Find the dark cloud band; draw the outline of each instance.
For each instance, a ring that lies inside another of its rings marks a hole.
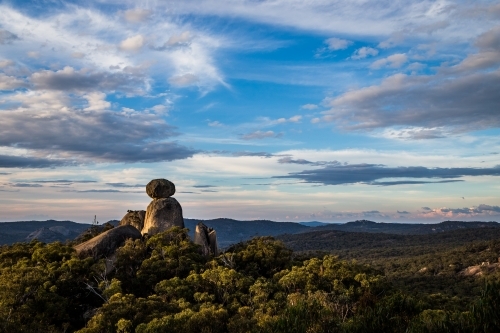
[[[2,112],[0,119],[0,146],[23,148],[36,152],[40,156],[55,156],[59,158],[41,158],[0,155],[0,167],[12,168],[16,167],[37,168],[55,167],[66,165],[99,162],[152,162],[169,161],[191,157],[196,151],[165,139],[178,135],[175,128],[169,125],[158,115],[138,112],[131,114],[127,114],[106,110],[86,112],[82,110],[56,111],[47,111],[43,117],[38,115],[39,111],[32,110],[16,111]]]
[[[358,183],[372,185],[381,185],[386,186],[408,184],[414,184],[437,183],[462,181],[456,178],[467,176],[500,176],[500,166],[489,168],[429,168],[417,166],[413,167],[387,167],[383,165],[369,164],[354,164],[350,165],[331,165],[318,169],[301,171],[284,176],[276,176],[272,178],[288,178],[299,179],[307,183],[318,183],[326,185],[330,185],[353,184]],[[399,180],[384,181],[382,179],[395,178]],[[424,180],[414,180],[416,179],[426,179]]]

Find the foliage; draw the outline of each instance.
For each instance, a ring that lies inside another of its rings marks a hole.
[[[473,252],[480,259],[498,256],[500,247],[498,242],[476,243],[450,248],[440,256],[423,253],[393,257],[385,262],[370,253],[370,267],[362,259],[347,261],[336,255],[320,253],[295,254],[281,242],[270,237],[260,237],[233,246],[217,257],[202,257],[199,246],[190,241],[186,229],[174,228],[146,239],[128,241],[110,258],[99,260],[77,257],[72,247],[58,243],[44,244],[37,241],[0,247],[0,332],[68,332],[91,333],[215,332],[234,333],[254,332],[271,333],[285,332],[302,333],[339,332],[469,332],[500,332],[500,283],[496,274],[488,275],[481,286],[477,278],[464,279],[473,286],[464,297],[465,291],[456,292],[454,301],[443,293],[432,293],[432,287],[422,285],[431,281],[447,284],[450,290],[452,279],[463,287],[467,285],[456,275],[460,268],[473,262]],[[433,273],[418,273],[417,268],[426,264]],[[111,271],[104,266],[111,263],[113,267]],[[450,262],[461,267],[448,267]],[[425,292],[415,293],[419,287]]]

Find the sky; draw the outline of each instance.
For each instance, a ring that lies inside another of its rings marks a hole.
[[[144,187],[151,179],[166,178],[174,183],[185,218],[208,219],[221,217],[248,220],[347,222],[362,219],[383,222],[433,223],[448,220],[500,221],[500,5],[497,1],[281,0],[87,1],[0,1],[0,221],[56,219],[90,223],[96,214],[98,221],[122,218],[128,210],[145,210],[150,201]]]

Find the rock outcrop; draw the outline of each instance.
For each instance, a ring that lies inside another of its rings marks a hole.
[[[127,214],[123,217],[119,224],[120,225],[130,225],[134,227],[141,232],[142,228],[143,230],[146,213],[146,211],[142,210],[128,210]]]
[[[165,231],[172,227],[176,226],[184,228],[184,223],[182,211],[182,207],[176,199],[171,197],[169,198],[163,198],[155,199],[148,205],[143,229],[142,230],[142,234],[147,234],[151,235],[156,233]]]
[[[149,182],[146,186],[146,192],[152,199],[168,198],[175,194],[175,185],[167,179],[154,179]]]
[[[142,236],[140,232],[134,227],[130,225],[122,225],[109,230],[85,242],[74,247],[78,255],[82,257],[91,256],[98,258],[106,257],[114,254],[117,248],[123,245],[127,239],[140,239]]]
[[[217,256],[218,254],[218,249],[216,231],[213,229],[208,227],[201,222],[197,224],[194,237],[194,243],[200,245],[201,245],[202,254],[206,256],[210,255]]]

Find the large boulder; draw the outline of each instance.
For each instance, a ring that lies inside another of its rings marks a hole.
[[[134,227],[130,225],[122,225],[124,226],[119,226],[102,233],[89,240],[74,247],[78,255],[83,257],[92,256],[95,258],[99,258],[111,256],[116,250],[118,248],[124,244],[127,239],[140,239],[142,236],[140,232]]]
[[[119,224],[120,225],[130,225],[134,227],[138,230],[140,231],[143,229],[146,212],[146,211],[142,210],[138,210],[136,211],[132,210],[128,210],[127,214],[123,217]]]
[[[194,243],[200,245],[201,247],[202,254],[206,256],[210,255],[217,256],[218,254],[218,248],[216,232],[213,228],[208,227],[201,222],[196,225],[194,239]]]
[[[168,198],[175,194],[175,185],[167,179],[154,179],[149,182],[146,186],[146,192],[151,198],[155,199],[164,198]]]
[[[184,228],[184,223],[182,211],[182,207],[176,199],[171,197],[169,198],[165,198],[155,199],[148,205],[143,229],[142,230],[142,234],[148,234],[150,235],[165,231],[172,227],[176,226]]]

